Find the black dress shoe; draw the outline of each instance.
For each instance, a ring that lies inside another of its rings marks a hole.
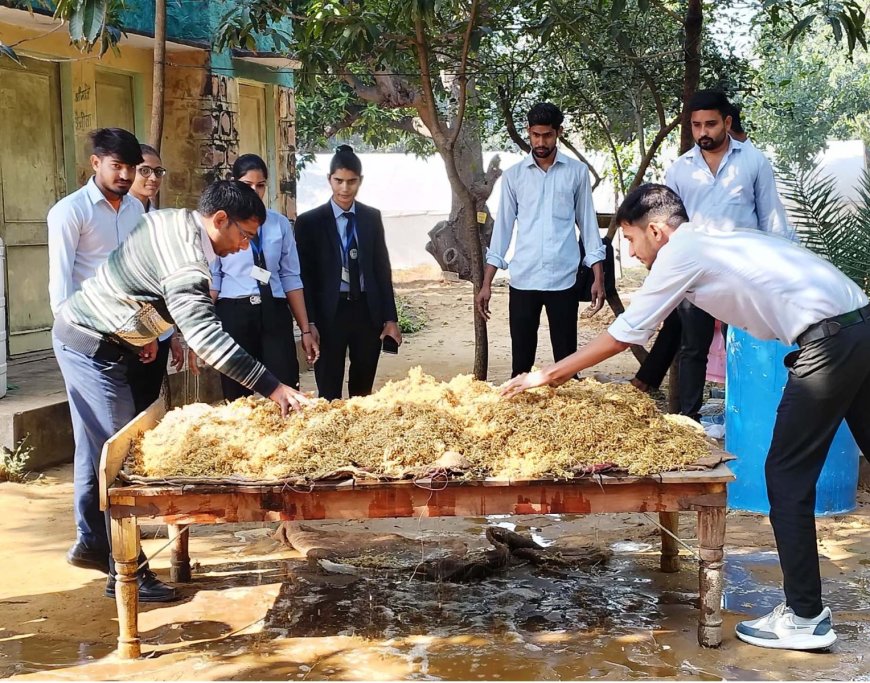
[[[78,541],[69,549],[67,556],[67,562],[72,565],[80,568],[97,570],[106,574],[110,574],[109,559],[109,553],[108,549],[101,549],[93,548]]]
[[[176,589],[160,581],[153,572],[147,569],[142,569],[138,574],[138,594],[140,602],[171,602],[178,599],[178,595]],[[105,592],[106,597],[115,598],[116,594],[115,587],[115,577],[110,575],[107,580]]]

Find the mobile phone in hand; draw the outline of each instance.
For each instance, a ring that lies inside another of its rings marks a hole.
[[[382,346],[382,350],[384,353],[397,354],[399,347],[398,343],[392,336],[386,335],[383,339]]]

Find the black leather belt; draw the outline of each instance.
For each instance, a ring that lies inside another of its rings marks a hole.
[[[814,341],[835,335],[842,329],[857,324],[870,320],[870,303],[866,307],[823,320],[810,326],[802,333],[797,338],[798,345],[802,347]]]
[[[339,299],[341,300],[354,301],[363,299],[365,296],[365,292],[360,292],[358,299],[352,299],[350,292],[340,291],[339,294]]]

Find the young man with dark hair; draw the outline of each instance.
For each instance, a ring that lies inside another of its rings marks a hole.
[[[224,332],[209,294],[210,280],[209,263],[217,255],[224,256],[247,248],[267,216],[263,203],[251,188],[237,181],[219,181],[205,188],[196,211],[169,209],[145,214],[131,234],[57,311],[53,331],[54,349],[66,384],[75,439],[77,462],[87,462],[96,473],[104,442],[134,417],[134,404],[127,376],[127,362],[169,329],[173,322],[184,336],[191,350],[209,365],[279,404],[285,416],[289,408],[298,409],[309,399],[281,383],[261,364],[252,358]],[[109,572],[107,520],[99,512],[96,478],[86,500],[103,523],[89,529],[94,541],[81,548],[81,562]],[[139,598],[144,601],[167,601],[175,598],[175,593],[146,569],[139,573]],[[114,575],[110,575],[106,595],[114,596]]]
[[[731,124],[729,132],[730,135],[733,139],[745,144],[752,144],[744,130],[741,118],[741,109],[738,105],[731,104],[730,108]]]
[[[94,174],[82,188],[66,196],[53,206],[48,215],[49,293],[51,308],[56,316],[62,304],[107,260],[109,254],[120,245],[137,224],[144,211],[143,205],[129,192],[135,179],[137,165],[143,161],[140,144],[132,133],[118,128],[103,128],[92,131],[89,136],[92,150],[90,161]],[[98,478],[92,461],[77,449],[74,459],[74,513],[77,529],[77,541],[68,552],[67,559],[73,566],[107,571],[108,548],[103,517],[98,504]],[[155,360],[150,347],[143,350],[142,362],[149,363]],[[96,556],[103,559],[94,564],[90,558]]]
[[[554,365],[513,379],[501,389],[507,397],[537,386],[558,386],[576,374],[636,344],[644,344],[667,315],[685,298],[713,317],[748,330],[754,337],[798,344],[800,348],[786,356],[789,376],[778,411],[765,469],[771,520],[782,568],[786,601],[765,617],[737,624],[737,636],[748,643],[767,648],[810,650],[828,647],[836,640],[830,609],[823,606],[814,514],[816,485],[835,434],[844,417],[864,455],[870,459],[870,306],[865,292],[831,264],[800,246],[756,230],[687,223],[687,213],[677,195],[666,186],[645,184],[630,193],[616,214],[631,251],[651,271],[627,310],[604,332],[579,351]]]
[[[693,223],[714,226],[719,229],[749,228],[771,233],[789,240],[795,240],[795,233],[789,224],[778,194],[771,164],[760,151],[729,136],[733,108],[723,92],[712,90],[700,90],[688,102],[695,146],[680,157],[667,171],[665,183],[680,196]],[[679,381],[680,413],[697,420],[703,400],[708,355],[715,328],[715,318],[686,301],[667,322],[649,355],[632,383],[640,389],[659,385],[671,362],[679,339]]]
[[[528,113],[528,133],[532,152],[526,159],[507,170],[502,177],[500,205],[486,259],[483,285],[475,299],[478,312],[485,320],[490,318],[491,284],[498,269],[508,269],[511,281],[509,292],[509,322],[512,346],[512,377],[527,371],[534,365],[541,310],[546,308],[554,359],[557,361],[576,351],[579,301],[576,284],[580,261],[580,246],[576,231],[578,226],[586,255],[582,262],[595,273],[592,288],[592,311],[597,312],[604,303],[604,284],[603,261],[606,252],[599,233],[587,166],[579,161],[568,157],[557,150],[557,140],[562,133],[563,113],[552,103],[538,103]],[[509,264],[505,257],[516,228],[516,241],[513,257]]]

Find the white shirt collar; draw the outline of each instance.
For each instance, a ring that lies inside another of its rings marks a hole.
[[[205,257],[209,265],[210,265],[216,260],[217,256],[214,250],[211,240],[205,227],[202,221],[202,218],[198,211],[195,210],[191,212],[195,223],[200,228],[202,248]]]

